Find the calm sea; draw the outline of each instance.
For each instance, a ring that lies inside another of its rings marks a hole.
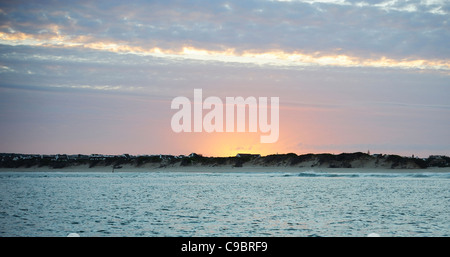
[[[382,236],[450,236],[450,173],[359,173],[355,168],[354,173],[335,173],[325,174],[312,172],[284,173],[277,172],[243,173],[146,172],[127,173],[85,172],[0,172],[0,236],[66,236],[70,233],[77,233],[83,236],[268,236],[366,236],[370,233],[376,233]]]

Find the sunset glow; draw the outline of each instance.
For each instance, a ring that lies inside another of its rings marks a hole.
[[[259,0],[246,3],[239,1],[193,3],[189,1],[140,2],[132,4],[119,1],[70,3],[36,3],[6,2],[0,4],[0,86],[0,152],[42,153],[169,154],[187,154],[194,152],[208,156],[233,156],[240,152],[266,155],[280,153],[335,153],[359,151],[386,152],[408,155],[450,154],[450,87],[450,50],[448,46],[448,3],[444,1],[420,1],[406,4],[400,1],[384,1],[373,3],[346,1],[271,1]],[[278,141],[268,144],[260,143],[261,132],[201,132],[175,133],[171,128],[171,118],[176,111],[170,108],[172,99],[181,96],[193,100],[193,89],[203,89],[203,98],[250,97],[280,97],[280,131]]]

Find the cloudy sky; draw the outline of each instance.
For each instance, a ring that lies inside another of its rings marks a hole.
[[[431,154],[450,154],[450,2],[445,0],[377,1],[337,0],[247,1],[107,1],[0,1],[0,152],[38,153],[171,154],[187,154],[194,152],[206,155],[227,156],[242,152],[267,154],[280,153],[364,152],[427,156]],[[180,95],[193,99],[194,88],[203,88],[203,96],[280,97],[280,134],[278,142],[271,144],[260,144],[260,133],[174,133],[169,124],[175,111],[170,108],[172,99]]]

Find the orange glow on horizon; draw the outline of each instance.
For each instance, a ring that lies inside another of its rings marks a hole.
[[[255,132],[214,132],[210,133],[206,132],[185,132],[175,133],[169,128],[165,132],[161,131],[168,140],[167,145],[172,149],[176,149],[177,154],[189,154],[192,152],[205,156],[224,157],[236,156],[236,154],[241,153],[259,154],[263,156],[274,154],[292,153],[298,153],[300,152],[297,146],[301,137],[306,137],[312,133],[308,126],[298,128],[298,122],[286,116],[280,117],[279,132],[279,137],[277,142],[273,143],[261,143],[261,136],[269,133]],[[291,114],[299,117],[298,112],[286,110],[285,114]]]
[[[251,133],[247,132],[243,133],[236,132],[230,133],[222,132],[224,133],[208,133],[204,132],[200,133],[179,133],[179,134],[171,132],[172,134],[170,141],[172,145],[178,145],[185,146],[186,149],[179,154],[189,154],[188,151],[194,152],[198,154],[202,154],[203,156],[224,157],[236,156],[236,154],[241,153],[261,154],[263,156],[273,154],[280,152],[280,149],[285,148],[279,142],[271,144],[264,144],[260,143],[260,133]]]

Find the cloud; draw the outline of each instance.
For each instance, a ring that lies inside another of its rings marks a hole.
[[[392,102],[402,102],[421,101],[413,92],[420,92],[419,96],[423,99],[441,99],[445,94],[434,96],[435,92],[445,91],[444,85],[448,84],[448,74],[437,70],[418,71],[406,69],[393,69],[358,66],[349,68],[337,66],[322,67],[318,65],[300,66],[279,66],[272,64],[281,60],[259,57],[263,60],[246,57],[240,62],[235,56],[226,62],[221,61],[213,56],[206,58],[183,58],[173,55],[161,57],[154,55],[128,54],[75,47],[8,46],[4,45],[0,47],[0,60],[2,79],[0,87],[18,87],[26,89],[78,91],[101,91],[105,93],[143,94],[170,97],[181,94],[191,94],[193,86],[214,91],[210,94],[223,94],[223,88],[251,94],[253,89],[270,94],[275,83],[279,89],[304,95],[311,95],[313,99],[325,91],[331,93],[324,96],[347,93],[336,99],[347,99],[356,93],[363,94],[370,92],[367,96],[372,97],[371,101]],[[329,104],[334,102],[333,98],[324,98]],[[445,99],[433,102],[439,104],[445,103]],[[288,101],[292,95],[288,94],[284,102]],[[408,92],[397,95],[399,91]],[[259,65],[265,61],[267,65]],[[292,102],[299,102],[292,98]],[[428,86],[423,88],[425,82]],[[392,90],[392,94],[386,93]]]
[[[0,10],[2,39],[3,43],[13,42],[22,43],[27,39],[55,44],[77,44],[89,47],[108,47],[119,50],[128,51],[135,49],[162,49],[168,52],[182,52],[185,47],[213,52],[222,52],[232,49],[235,55],[250,52],[259,53],[274,52],[295,53],[309,55],[333,56],[341,55],[367,59],[378,59],[382,58],[406,60],[415,59],[421,60],[438,59],[447,62],[450,54],[446,43],[450,41],[448,27],[448,16],[432,10],[447,11],[449,4],[445,2],[433,1],[416,1],[405,5],[398,1],[385,1],[372,4],[354,1],[294,1],[288,2],[256,1],[228,1],[227,4],[214,1],[191,1],[135,2],[131,4],[120,1],[96,2],[65,2],[49,3],[42,1],[32,4],[24,4],[19,2],[1,3]]]
[[[349,149],[353,145],[361,144],[387,146],[407,146],[412,142],[448,147],[448,112],[450,58],[448,21],[449,1],[375,1],[326,0],[318,1],[224,1],[142,1],[127,3],[120,1],[42,1],[34,2],[0,2],[0,106],[0,126],[14,137],[5,136],[0,147],[8,150],[18,140],[23,142],[19,149],[34,141],[36,148],[54,141],[53,149],[75,145],[83,149],[79,142],[97,142],[95,149],[113,145],[118,138],[132,150],[138,144],[141,151],[174,150],[164,141],[169,139],[170,100],[179,95],[191,97],[194,88],[202,88],[206,96],[280,96],[282,115],[281,142],[303,142],[299,149],[309,146],[332,146],[336,149]],[[230,149],[246,149],[240,140],[230,144]]]

